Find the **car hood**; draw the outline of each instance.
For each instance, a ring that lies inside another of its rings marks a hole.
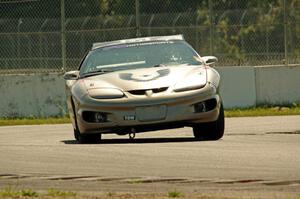
[[[206,83],[206,70],[204,66],[180,65],[182,66],[176,66],[156,67],[139,69],[131,70],[124,70],[107,73],[86,78],[83,80],[87,90],[91,89],[102,88],[116,88],[120,89],[124,91],[138,90],[158,88],[174,86],[177,83],[191,75],[195,74],[199,75],[200,74],[199,78],[205,78],[205,80],[203,79]]]

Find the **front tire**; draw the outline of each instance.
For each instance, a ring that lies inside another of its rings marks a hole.
[[[86,135],[81,134],[79,130],[75,129],[74,130],[74,136],[77,142],[80,144],[96,143],[100,143],[101,139],[101,134],[84,134]]]
[[[71,98],[72,107],[73,111],[72,109],[74,115],[75,125],[76,128],[74,128],[74,137],[79,144],[95,143],[99,143],[101,140],[101,134],[84,134],[84,135],[80,133],[78,126],[77,121],[76,111],[73,98]]]
[[[217,120],[213,122],[203,123],[195,125],[193,128],[194,137],[199,140],[218,140],[223,137],[224,133],[224,111],[222,103],[221,105],[219,115]]]

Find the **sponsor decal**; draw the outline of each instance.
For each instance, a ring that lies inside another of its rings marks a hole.
[[[156,41],[150,42],[144,41],[140,41],[137,39],[136,43],[124,44],[118,44],[110,46],[104,47],[102,49],[103,51],[115,49],[129,48],[131,47],[148,46],[152,45],[167,44],[172,44],[175,42],[171,41]],[[137,43],[139,42],[140,42],[142,43]]]

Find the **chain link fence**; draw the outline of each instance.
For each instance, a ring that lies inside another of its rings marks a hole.
[[[265,1],[229,0],[225,1],[209,0],[200,1],[194,0],[142,0],[54,0],[50,1],[44,0],[0,0],[0,73],[4,74],[11,73],[19,73],[60,72],[76,69],[85,53],[91,48],[92,43],[119,39],[132,38],[138,36],[155,36],[160,35],[183,34],[186,40],[202,55],[216,55],[219,59],[218,66],[255,66],[259,65],[300,64],[300,0],[271,0]]]

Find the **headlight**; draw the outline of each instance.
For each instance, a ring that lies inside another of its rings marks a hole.
[[[173,90],[176,92],[181,92],[190,90],[194,90],[202,88],[206,85],[206,73],[200,72],[200,73],[187,76],[186,78],[176,83]]]
[[[88,91],[89,95],[93,98],[100,99],[113,99],[120,98],[124,97],[124,94],[121,90],[113,88],[96,88],[92,89],[89,89]]]

